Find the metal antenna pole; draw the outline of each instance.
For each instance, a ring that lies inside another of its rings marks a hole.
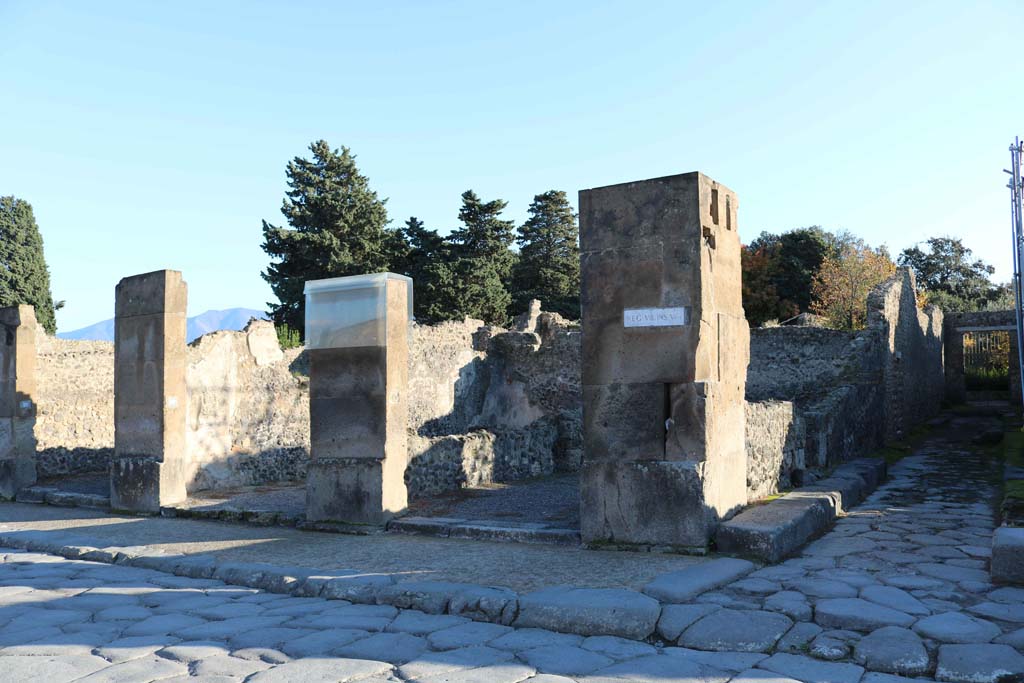
[[[1021,271],[1022,255],[1021,250],[1024,245],[1024,216],[1022,204],[1022,193],[1023,189],[1021,177],[1021,157],[1024,149],[1018,137],[1010,148],[1011,154],[1011,167],[1008,172],[1011,177],[1009,184],[1011,191],[1011,214],[1013,245],[1013,259],[1014,273],[1013,280],[1016,326],[1016,333],[1019,377],[1022,393],[1022,402],[1024,402],[1024,326],[1022,322],[1022,283]]]

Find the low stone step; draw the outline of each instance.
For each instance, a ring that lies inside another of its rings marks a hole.
[[[62,507],[78,507],[102,509],[109,509],[110,505],[109,496],[60,490],[54,487],[38,486],[31,486],[19,490],[15,498],[16,502],[40,504],[47,504]]]
[[[825,532],[838,516],[863,500],[885,479],[886,462],[879,458],[864,458],[849,462],[837,468],[829,478],[818,481],[814,485],[801,488],[768,503],[752,506],[720,525],[716,537],[717,549],[722,552],[740,555],[771,563],[775,563],[791,555],[808,542]]]
[[[994,533],[990,568],[993,582],[1000,583],[1024,584],[1024,527],[1000,527]]]

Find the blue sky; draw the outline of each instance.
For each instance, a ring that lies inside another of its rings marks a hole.
[[[1024,4],[1017,2],[483,2],[64,2],[0,0],[0,192],[31,201],[44,236],[55,298],[68,300],[57,321],[65,332],[112,316],[114,287],[120,277],[161,268],[182,269],[190,287],[190,313],[237,306],[261,308],[272,295],[258,274],[268,262],[259,245],[261,218],[280,223],[285,163],[319,138],[351,147],[397,226],[412,214],[445,233],[455,225],[460,193],[467,189],[509,201],[508,217],[521,220],[533,195],[555,187],[574,195],[581,188],[698,170],[733,188],[740,197],[739,227],[743,239],[805,225],[848,230],[896,251],[935,234],[960,236],[1006,280],[1010,270],[1008,196],[1003,173],[1013,135],[1024,135],[1024,107],[1017,31],[1024,23]]]

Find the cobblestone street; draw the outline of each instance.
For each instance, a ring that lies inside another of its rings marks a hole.
[[[747,573],[730,584],[681,602],[666,598],[655,636],[648,643],[598,634],[588,637],[533,628],[518,628],[393,607],[289,596],[132,567],[94,563],[14,550],[3,550],[0,580],[0,675],[4,681],[253,681],[478,681],[482,683],[639,680],[643,681],[896,683],[909,677],[946,681],[1024,681],[1024,589],[991,585],[987,569],[998,465],[959,441],[987,427],[979,418],[954,418],[944,432],[892,467],[889,481],[795,559]]]

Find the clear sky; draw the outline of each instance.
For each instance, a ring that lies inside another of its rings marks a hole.
[[[932,235],[959,235],[1006,280],[1010,272],[1009,201],[1003,173],[1013,135],[1024,135],[1019,33],[1024,24],[1024,2],[693,2],[225,2],[64,2],[0,0],[0,191],[32,202],[44,238],[55,298],[68,300],[57,321],[64,332],[113,316],[114,285],[123,276],[164,268],[182,269],[190,287],[190,313],[239,306],[262,308],[272,295],[259,274],[268,261],[261,249],[261,218],[280,223],[286,163],[318,138],[352,149],[397,226],[412,214],[444,233],[454,227],[462,191],[509,200],[508,216],[521,221],[533,195],[554,188],[575,194],[581,188],[698,170],[733,188],[740,197],[739,225],[742,239],[807,225],[849,230],[894,252]]]

